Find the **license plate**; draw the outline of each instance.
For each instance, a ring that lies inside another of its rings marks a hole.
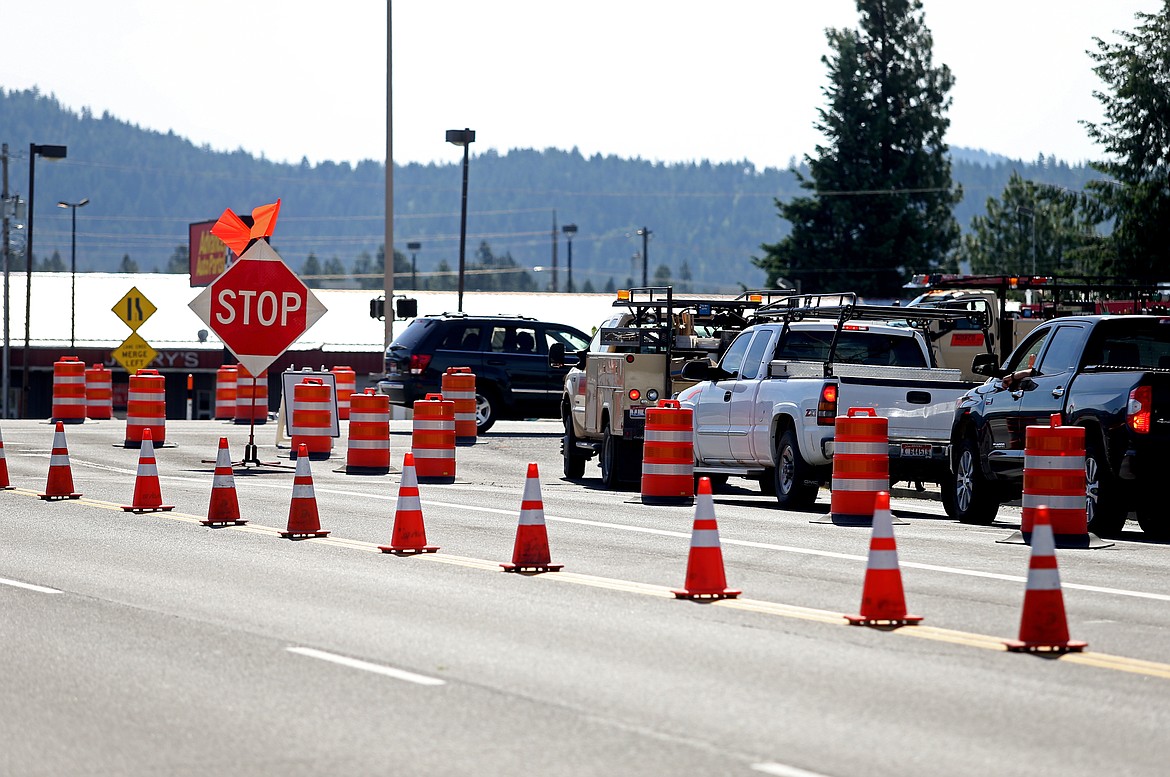
[[[903,458],[931,458],[933,446],[927,443],[903,443],[901,446],[901,454]]]
[[[645,418],[645,407],[635,407],[628,410],[630,418]]]
[[[399,375],[399,364],[391,362],[387,367],[387,375]]]

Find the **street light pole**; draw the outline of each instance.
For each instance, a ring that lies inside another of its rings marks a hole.
[[[572,268],[572,240],[578,229],[576,224],[564,224],[562,230],[567,239],[567,278],[566,293],[573,293]]]
[[[84,198],[75,204],[64,201],[58,201],[58,207],[71,209],[72,213],[71,252],[71,328],[70,343],[71,349],[75,347],[75,332],[76,310],[75,302],[76,270],[76,227],[77,209],[90,203],[88,198]]]
[[[417,279],[416,252],[421,249],[421,242],[412,241],[407,243],[407,248],[411,253],[411,274],[412,288],[417,291],[418,288]]]
[[[644,287],[648,287],[648,238],[653,232],[646,227],[643,227],[635,232],[636,234],[641,235],[643,240],[642,261],[642,283]]]
[[[458,312],[462,312],[464,288],[466,228],[468,185],[469,145],[475,141],[475,131],[466,128],[462,130],[447,130],[446,135],[446,142],[463,147],[462,180],[462,195],[458,279],[457,308]]]
[[[22,416],[27,415],[30,386],[29,381],[29,359],[31,324],[31,290],[33,251],[33,234],[35,206],[35,162],[38,155],[50,159],[64,159],[67,154],[67,147],[63,145],[41,145],[30,142],[29,151],[29,188],[27,230],[25,254],[26,273],[25,324],[25,336],[22,357]]]

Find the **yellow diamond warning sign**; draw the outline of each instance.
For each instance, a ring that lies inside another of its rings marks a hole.
[[[142,337],[135,332],[130,335],[118,348],[112,351],[112,355],[117,362],[131,374],[135,374],[138,370],[146,367],[155,359],[158,354]]]
[[[111,309],[132,331],[136,331],[148,319],[156,312],[156,308],[136,287],[132,287],[130,291]]]

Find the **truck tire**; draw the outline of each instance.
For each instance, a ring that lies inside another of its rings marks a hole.
[[[577,441],[570,412],[562,410],[565,433],[562,440],[563,454],[563,472],[565,477],[571,479],[580,479],[584,474],[588,456],[577,447]]]
[[[1126,521],[1127,511],[1120,496],[1120,485],[1113,473],[1104,454],[1105,447],[1099,436],[1086,429],[1086,451],[1085,462],[1086,484],[1086,514],[1089,531],[1101,536],[1115,536],[1123,530]]]
[[[603,435],[600,454],[601,481],[604,486],[609,489],[617,489],[621,482],[621,476],[624,465],[624,458],[625,448],[624,441],[611,433],[610,428],[607,424],[603,431]]]
[[[774,473],[775,496],[781,508],[795,510],[807,510],[815,503],[819,488],[818,484],[805,482],[811,479],[813,469],[803,460],[795,434],[790,428],[783,433],[777,445],[776,466]]]
[[[950,481],[942,486],[944,490],[949,488],[953,493],[943,495],[944,508],[951,507],[947,511],[949,515],[963,523],[974,524],[990,524],[995,518],[998,511],[998,502],[992,486],[983,475],[978,445],[973,438],[968,437],[960,440],[956,460],[956,469]]]
[[[477,433],[481,434],[489,431],[498,419],[502,403],[494,389],[487,387],[477,388],[476,399],[476,413]]]

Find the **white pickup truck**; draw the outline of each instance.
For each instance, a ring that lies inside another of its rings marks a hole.
[[[711,476],[716,483],[732,475],[754,479],[785,508],[802,509],[814,504],[819,488],[831,480],[835,417],[853,407],[870,408],[888,419],[891,481],[944,482],[947,476],[950,428],[956,400],[975,384],[961,379],[960,370],[935,368],[922,329],[936,319],[972,316],[971,312],[861,305],[854,294],[796,296],[757,311],[759,323],[741,331],[716,365],[700,361],[686,364],[683,376],[702,381],[678,395],[682,406],[693,409],[696,473]]]

